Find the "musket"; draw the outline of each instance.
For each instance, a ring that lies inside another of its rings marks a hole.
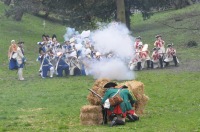
[[[103,99],[101,96],[91,89],[87,89],[90,91],[95,95],[101,99]]]

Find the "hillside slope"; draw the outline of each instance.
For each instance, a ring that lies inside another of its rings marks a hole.
[[[175,48],[177,49],[177,53],[179,58],[181,61],[181,65],[179,69],[184,70],[191,70],[195,71],[196,70],[200,71],[200,65],[199,61],[200,53],[199,55],[200,45],[200,4],[196,4],[179,10],[173,10],[162,12],[155,13],[150,19],[143,21],[142,18],[141,14],[135,14],[132,18],[132,25],[133,35],[136,36],[141,36],[142,38],[143,43],[148,43],[151,51],[153,47],[153,43],[155,42],[155,35],[160,34],[162,35],[164,40],[166,44],[173,43]],[[195,41],[198,43],[198,47],[189,48],[186,46],[189,41]]]

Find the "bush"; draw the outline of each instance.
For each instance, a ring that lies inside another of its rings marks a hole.
[[[198,43],[195,41],[192,40],[187,43],[187,47],[194,47],[198,46]]]

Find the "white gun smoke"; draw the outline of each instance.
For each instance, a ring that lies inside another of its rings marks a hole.
[[[130,34],[129,30],[126,27],[126,26],[120,23],[113,22],[101,28],[100,29],[93,32],[91,37],[94,42],[94,46],[96,50],[103,54],[111,52],[114,53],[115,57],[94,62],[96,63],[90,63],[91,73],[95,79],[103,78],[107,78],[113,80],[132,80],[136,77],[135,76],[134,72],[129,70],[127,60],[130,60],[134,53],[133,45],[134,43],[134,39]]]

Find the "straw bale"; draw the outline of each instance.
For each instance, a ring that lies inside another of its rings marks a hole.
[[[110,79],[102,78],[103,79],[99,79],[95,81],[94,86],[100,87],[104,88],[102,87],[107,83],[111,81]]]
[[[142,101],[146,104],[148,102],[149,98],[147,95],[143,94],[142,99]]]
[[[139,100],[137,100],[137,102],[135,106],[135,112],[138,114],[143,114],[144,112],[145,107],[149,99],[149,97],[144,94],[143,94],[141,99]]]
[[[137,94],[144,94],[144,84],[141,82],[133,80],[134,81],[129,81],[125,82],[125,86],[126,84],[131,92],[132,91],[134,95]]]
[[[102,111],[102,110],[101,106],[90,105],[86,105],[81,108],[81,113],[97,113]]]
[[[90,120],[94,121],[98,120],[103,119],[102,113],[81,113],[80,115],[81,121],[86,121]]]
[[[92,94],[89,94],[87,97],[88,100],[91,105],[100,105],[101,103],[101,102],[100,98],[99,98]]]
[[[82,125],[100,125],[103,121],[102,109],[101,106],[87,105],[85,106],[83,106],[80,111],[81,111],[80,116],[80,120]]]
[[[92,88],[93,92],[94,91],[102,97],[103,97],[106,90],[106,89],[102,87],[107,83],[111,81],[110,80],[105,78],[100,79],[96,80]],[[95,105],[100,105],[101,103],[101,99],[92,93],[90,92],[87,97],[87,101],[88,100],[90,104]]]

